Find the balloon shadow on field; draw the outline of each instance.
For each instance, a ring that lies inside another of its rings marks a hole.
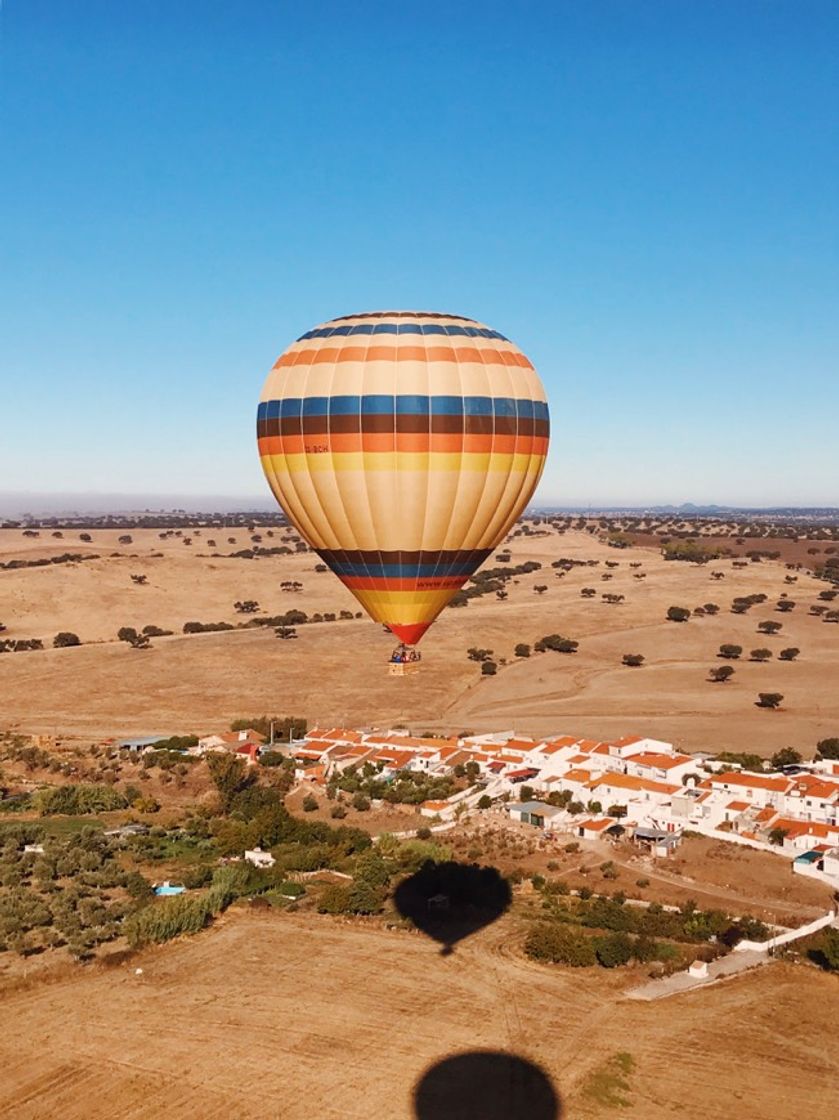
[[[400,914],[428,936],[442,944],[441,955],[453,953],[455,944],[499,918],[508,909],[512,897],[509,883],[496,868],[452,861],[438,862],[429,860],[415,873],[402,881],[395,890],[394,903]]]
[[[501,1051],[472,1051],[448,1057],[430,1067],[414,1086],[414,1114],[417,1120],[561,1120],[563,1110],[561,1101],[546,1073],[537,1065],[519,1056]]]

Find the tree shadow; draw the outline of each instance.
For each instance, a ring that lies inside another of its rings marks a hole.
[[[411,920],[418,929],[443,945],[442,955],[450,955],[456,943],[494,921],[506,911],[511,901],[510,885],[496,868],[452,861],[438,862],[428,860],[418,871],[401,882],[394,893],[394,903],[400,914]]]
[[[451,1056],[430,1067],[414,1087],[414,1111],[416,1120],[562,1120],[562,1103],[547,1074],[535,1064],[519,1056],[501,1051],[473,1051]]]

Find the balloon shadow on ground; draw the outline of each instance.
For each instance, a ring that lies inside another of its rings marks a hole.
[[[414,1113],[417,1120],[561,1120],[563,1110],[561,1101],[546,1073],[535,1064],[519,1056],[501,1051],[473,1051],[451,1056],[435,1064],[425,1072],[414,1088]]]
[[[438,862],[428,860],[418,871],[401,882],[394,893],[394,902],[399,913],[427,935],[442,944],[442,955],[452,953],[455,944],[499,918],[509,907],[511,900],[511,886],[496,868],[452,861]]]

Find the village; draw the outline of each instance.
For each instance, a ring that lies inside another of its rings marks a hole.
[[[773,853],[790,861],[793,872],[815,878],[839,890],[839,762],[824,758],[757,772],[708,753],[681,754],[668,742],[632,735],[605,742],[565,735],[539,740],[517,736],[513,731],[453,738],[414,736],[402,728],[384,731],[318,727],[287,743],[269,742],[269,737],[251,728],[202,736],[186,753],[200,756],[219,751],[233,753],[255,766],[265,754],[278,752],[294,762],[294,780],[307,792],[324,791],[339,775],[363,769],[388,784],[401,773],[467,777],[470,784],[446,798],[421,802],[417,811],[437,829],[449,828],[473,815],[501,810],[512,820],[535,827],[548,837],[573,836],[583,839],[627,836],[655,857],[669,858],[688,832]],[[126,750],[153,750],[150,740],[135,739],[121,743]]]

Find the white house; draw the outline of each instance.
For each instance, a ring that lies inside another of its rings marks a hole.
[[[266,852],[258,847],[244,852],[244,859],[255,867],[262,868],[268,868],[273,867],[276,861],[270,852]]]

